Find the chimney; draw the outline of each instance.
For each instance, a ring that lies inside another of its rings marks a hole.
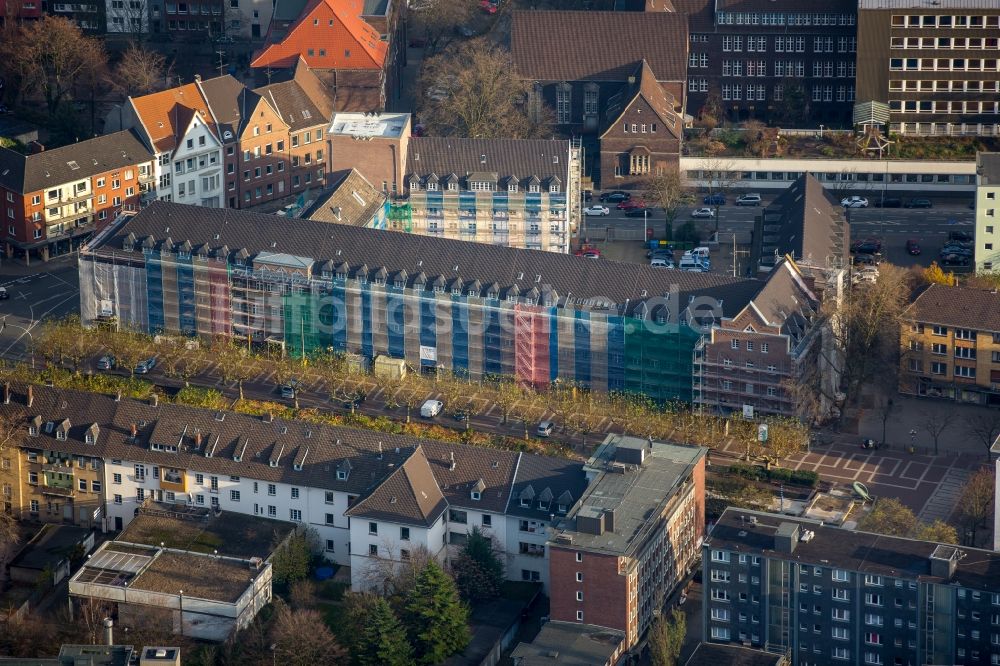
[[[137,437],[137,426],[134,422],[130,426],[130,435],[133,440]]]
[[[195,74],[194,76],[194,80],[197,82],[201,82],[201,75],[199,74]]]
[[[263,417],[264,422],[270,423],[273,422],[273,415],[271,412],[267,412]]]
[[[151,395],[150,404],[154,407],[158,407],[158,394],[154,393]]]
[[[37,154],[42,152],[45,150],[45,146],[37,141],[30,141],[27,146],[29,154]]]
[[[5,382],[3,389],[3,398],[4,404],[10,404],[11,396],[11,391],[10,382]]]
[[[119,390],[116,394],[115,402],[120,402],[122,398],[122,392]]]
[[[106,618],[103,620],[104,632],[104,639],[105,645],[110,646],[114,645],[113,638],[113,620],[110,618]]]
[[[454,454],[454,452],[450,452],[450,470],[453,471],[456,469],[456,464]]]
[[[196,449],[200,449],[200,448],[202,444],[202,436],[201,432],[196,432],[194,437],[195,447]]]
[[[33,387],[30,383],[27,388],[27,397],[26,406],[30,408],[33,403]]]
[[[377,459],[381,460],[382,458],[383,452],[382,447],[382,443],[380,440],[378,443],[378,448]]]
[[[797,523],[785,522],[781,522],[777,528],[774,537],[774,551],[782,553],[793,553],[799,540],[799,526]]]

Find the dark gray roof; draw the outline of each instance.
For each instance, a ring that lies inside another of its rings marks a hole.
[[[294,21],[300,16],[307,5],[310,4],[308,0],[276,0],[273,11],[272,18],[273,21]]]
[[[740,646],[708,643],[698,643],[698,645],[684,666],[781,666],[788,663],[783,655]]]
[[[760,259],[770,264],[776,250],[779,257],[790,254],[798,261],[804,264],[823,267],[835,265],[845,266],[849,265],[850,231],[843,209],[836,198],[811,174],[804,174],[762,211],[764,226],[762,241],[759,246],[755,243],[754,252],[760,251]]]
[[[541,630],[531,643],[519,643],[511,655],[515,662],[523,666],[597,666],[607,663],[620,645],[626,640],[624,632],[595,625],[564,622],[548,622],[542,626]]]
[[[0,149],[0,186],[22,194],[28,194],[82,179],[101,173],[149,162],[154,157],[133,130],[125,130],[31,155],[25,156],[8,149]]]
[[[753,300],[753,305],[769,324],[779,327],[783,333],[790,335],[796,341],[808,331],[811,317],[817,313],[818,302],[803,280],[801,275],[793,263],[783,261],[769,273],[764,286]]]
[[[1000,294],[987,290],[931,284],[920,294],[904,313],[905,319],[928,324],[937,324],[945,326],[992,332],[1000,332]]]
[[[251,256],[265,250],[309,258],[320,263],[333,259],[347,263],[352,274],[364,263],[371,271],[385,265],[391,279],[401,270],[407,271],[410,284],[420,272],[431,281],[435,276],[462,277],[467,286],[478,279],[483,286],[495,282],[502,291],[516,284],[523,294],[533,287],[552,287],[561,299],[597,299],[614,304],[629,304],[629,309],[646,298],[659,298],[676,290],[679,307],[686,307],[690,296],[699,295],[722,300],[725,314],[737,313],[763,285],[757,280],[736,279],[719,274],[659,270],[643,265],[602,260],[595,261],[563,254],[505,247],[304,220],[237,210],[207,208],[157,201],[97,241],[92,251],[97,254],[122,256],[123,241],[131,232],[139,242],[151,235],[157,248],[168,238],[178,243],[189,240],[194,247],[207,242],[213,251],[224,245],[231,249],[246,248]]]
[[[564,516],[581,497],[588,484],[580,463],[564,459],[533,455],[523,455],[519,461],[507,510],[507,514],[548,521],[552,515]],[[559,503],[564,503],[567,511],[562,513],[558,511]],[[550,504],[544,509],[539,503],[547,500]],[[521,502],[522,498],[528,501],[528,506],[522,506]]]
[[[225,143],[234,143],[237,139],[241,126],[241,121],[247,119],[257,102],[257,98],[253,93],[245,94],[246,88],[240,82],[230,75],[225,75],[206,80],[200,84],[205,98],[218,124],[220,138]],[[225,138],[225,131],[233,132],[231,137]]]
[[[344,513],[348,516],[413,524],[423,527],[431,527],[446,509],[447,503],[434,476],[422,447],[418,446],[405,461],[366,495],[362,497]]]
[[[993,592],[1000,588],[1000,553],[967,547],[958,548],[965,555],[958,562],[955,574],[947,581],[931,575],[930,557],[939,544],[929,541],[882,535],[825,525],[819,521],[729,507],[719,519],[706,540],[707,547],[745,553],[761,553],[769,557],[812,565],[838,568],[857,572],[931,582],[954,583],[968,588]],[[775,551],[775,532],[782,523],[795,524],[816,534],[810,541],[796,541],[794,552],[788,553]],[[757,524],[753,526],[745,517],[757,517]]]
[[[256,88],[254,92],[265,98],[293,131],[304,128],[327,124],[331,119],[334,107],[333,101],[328,93],[326,88],[309,68],[301,56],[294,66],[293,75],[291,79]]]
[[[85,541],[91,530],[81,527],[66,525],[49,524],[42,527],[20,551],[11,562],[9,566],[41,571],[47,568],[54,571],[62,560],[68,560],[73,549]]]
[[[619,12],[586,10],[574,11],[547,10],[543,11],[514,11],[511,32],[511,53],[517,72],[526,78],[539,81],[579,81],[584,80],[625,82],[634,73],[636,65],[645,58],[658,81],[685,81],[687,76],[687,52],[688,28],[686,15],[667,12]]]
[[[424,178],[434,173],[440,180],[450,176],[457,176],[460,181],[474,174],[485,180],[494,182],[512,176],[518,177],[522,186],[530,177],[536,176],[542,183],[553,177],[565,178],[568,170],[569,142],[560,140],[476,139],[445,137],[412,137],[410,141],[407,157],[406,173]]]

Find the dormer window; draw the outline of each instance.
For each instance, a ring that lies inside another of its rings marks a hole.
[[[540,500],[538,503],[538,508],[541,510],[547,511],[548,510],[550,506],[550,502]]]
[[[337,470],[336,475],[337,480],[342,480],[340,481],[346,480],[348,475],[346,471],[344,470]]]
[[[94,436],[89,431],[85,436],[85,442],[88,444],[93,444],[95,440]]]
[[[563,504],[559,504],[557,507],[557,511],[562,514],[565,514],[567,511],[567,506]]]
[[[534,193],[538,193],[540,192],[540,188],[538,184],[537,184],[532,183],[529,187],[529,192]]]
[[[451,295],[454,296],[461,296],[462,292],[462,291],[461,287],[453,287],[451,290]]]
[[[549,188],[549,192],[552,193],[557,193],[561,190],[560,189],[558,184],[551,184]]]
[[[525,497],[521,497],[520,500],[520,506],[524,508],[530,508],[531,504],[531,502],[530,498]]]
[[[67,438],[67,434],[66,430],[62,429],[61,429],[56,432],[56,439],[58,440],[65,441]]]
[[[512,182],[508,184],[508,192],[515,193],[518,191],[518,186],[517,184]]]
[[[410,190],[415,192],[419,192],[420,190],[420,186],[419,182],[415,181],[411,181],[410,186]]]
[[[398,280],[394,281],[394,287],[397,289],[404,289],[405,287],[405,282],[401,280]]]
[[[512,303],[517,301],[517,296],[516,292],[510,291],[512,292],[509,292],[506,299],[507,301]]]
[[[450,181],[448,184],[448,191],[457,191],[458,189],[458,184],[454,181]]]
[[[471,499],[476,500],[478,500],[477,501],[481,499],[481,493],[477,491],[472,491],[471,494]]]
[[[38,428],[33,425],[29,425],[28,430],[29,437],[30,436],[37,436],[38,434]]]
[[[438,183],[434,182],[428,182],[427,185],[427,191],[438,191]]]

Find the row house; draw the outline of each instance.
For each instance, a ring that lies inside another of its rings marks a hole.
[[[263,46],[253,57],[250,64],[260,76],[266,76],[269,82],[273,72],[292,68],[301,57],[315,72],[328,90],[338,111],[370,112],[384,110],[401,92],[401,69],[406,63],[405,23],[403,19],[406,3],[393,0],[378,2],[347,4],[326,0],[304,4],[296,0],[277,3]]]
[[[25,429],[19,472],[23,482],[11,499],[15,515],[28,520],[68,521],[120,532],[151,502],[179,511],[207,509],[308,526],[316,530],[326,559],[351,568],[354,589],[369,589],[383,582],[380,573],[405,561],[418,549],[429,551],[443,561],[458,550],[474,527],[493,538],[504,557],[508,578],[547,582],[545,526],[554,516],[567,515],[586,489],[587,477],[579,463],[566,459],[522,454],[357,430],[208,410],[39,387],[17,390],[7,386],[1,411]],[[535,487],[536,497],[524,492],[525,487]]]
[[[104,0],[81,0],[76,2],[71,1],[42,3],[42,9],[47,9],[50,14],[69,20],[86,33],[92,35],[101,35],[105,33],[108,27],[107,20],[106,5]],[[125,0],[118,0],[124,3]]]
[[[26,155],[7,148],[0,148],[0,204],[5,223],[3,237],[6,257],[22,257],[27,264],[32,258],[45,260],[74,250],[123,212],[136,211],[153,186],[153,155],[136,131],[119,131],[89,140],[50,150],[37,146],[41,150]]]
[[[132,99],[109,116],[107,126],[135,128],[155,153],[156,199],[207,207],[249,208],[324,187],[327,170],[326,131],[333,108],[322,86],[305,64],[299,60],[292,79],[255,90],[248,89],[229,75],[202,81],[198,76],[193,83]]]
[[[569,255],[471,243],[354,226],[243,212],[239,214],[157,201],[82,252],[81,316],[87,326],[109,315],[142,331],[247,337],[255,344],[281,344],[292,356],[327,347],[372,358],[381,355],[403,359],[426,374],[446,370],[474,378],[502,374],[542,387],[558,379],[600,391],[631,390],[657,400],[692,400],[693,348],[704,333],[703,320],[736,314],[760,288],[760,282],[718,275],[660,271],[647,266],[585,261]]]
[[[600,158],[587,167],[595,184],[602,188],[635,187],[653,171],[677,167],[686,94],[685,89],[688,36],[687,16],[668,12],[653,13],[581,11],[517,11],[513,16],[511,39],[512,58],[518,75],[532,82],[534,91],[530,101],[539,113],[543,104],[555,110],[555,122],[564,132],[582,135],[591,152]]]
[[[785,515],[727,508],[701,545],[704,588],[701,628],[706,641],[764,649],[771,653],[786,654],[794,666],[944,664],[1000,664],[1000,596],[997,575],[1000,559],[996,552],[852,530]]]
[[[903,313],[900,329],[901,336],[899,389],[900,393],[990,405],[1000,404],[1000,320],[997,316],[1000,298],[994,291],[938,285],[934,284],[923,291]]]

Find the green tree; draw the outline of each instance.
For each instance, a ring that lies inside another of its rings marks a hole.
[[[351,653],[359,666],[407,666],[413,662],[412,648],[407,641],[405,629],[386,600],[378,596],[368,611],[362,633]]]
[[[896,498],[884,498],[877,501],[872,509],[859,524],[859,530],[894,536],[906,537],[914,533],[918,525],[914,512]]]
[[[673,666],[677,663],[686,633],[686,615],[680,610],[674,607],[670,614],[670,620],[665,620],[662,614],[655,619],[649,630],[648,640],[653,666]]]
[[[494,541],[477,526],[473,528],[462,550],[453,563],[452,570],[459,591],[463,599],[470,602],[485,600],[499,596],[504,577],[504,566],[499,556]]]
[[[469,612],[460,600],[454,580],[445,573],[437,562],[432,560],[419,573],[414,586],[407,595],[404,605],[404,619],[417,662],[421,664],[438,664],[451,655],[463,650],[471,640],[467,624]]]
[[[272,558],[272,576],[275,583],[288,586],[297,581],[306,579],[309,575],[313,552],[312,536],[308,530],[300,530],[290,535],[285,543],[276,549]]]
[[[955,528],[942,520],[938,519],[930,523],[921,524],[916,531],[915,538],[920,540],[952,544],[958,544],[959,542],[957,533]]]

